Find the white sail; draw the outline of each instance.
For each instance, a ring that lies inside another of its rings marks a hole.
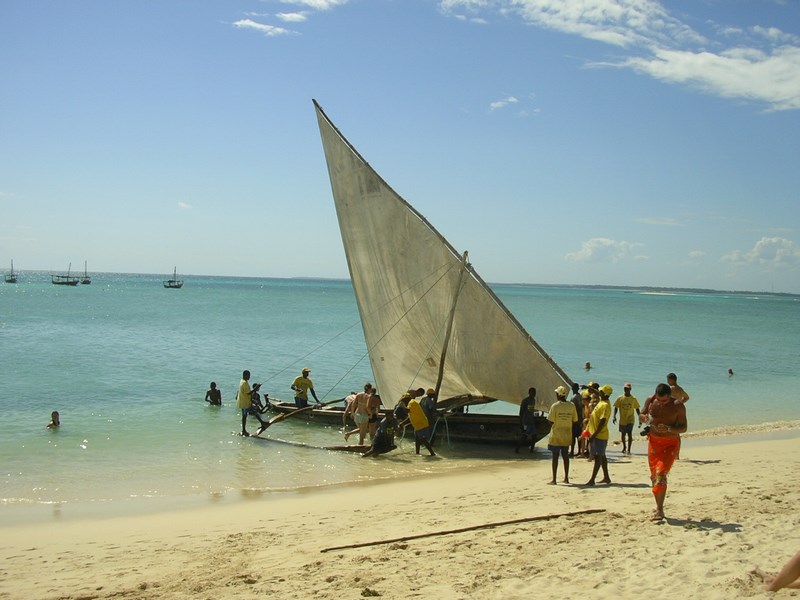
[[[385,405],[393,406],[405,390],[436,385],[445,347],[439,402],[451,398],[498,399],[518,405],[530,387],[537,387],[540,409],[547,410],[555,399],[553,390],[560,385],[572,385],[568,377],[537,344],[465,260],[434,227],[379,176],[340,133],[314,101],[342,238],[377,388]],[[451,334],[446,343],[449,323]]]

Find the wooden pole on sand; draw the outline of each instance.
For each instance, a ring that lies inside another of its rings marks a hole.
[[[322,553],[338,550],[357,548],[400,542],[423,538],[447,535],[514,524],[565,517],[589,514],[606,512],[606,509],[587,509],[578,511],[528,517],[476,525],[454,529],[431,532],[406,536],[390,539],[367,542],[324,548],[319,551]]]

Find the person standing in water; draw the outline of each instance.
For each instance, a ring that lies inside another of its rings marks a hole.
[[[60,416],[58,411],[53,411],[51,414],[51,419],[46,427],[50,429],[54,429],[60,427]]]
[[[210,388],[207,392],[204,400],[213,406],[221,406],[222,402],[221,391],[217,387],[216,383],[212,381],[210,384]]]
[[[431,456],[436,456],[428,436],[431,436],[430,424],[424,410],[416,398],[412,398],[407,404],[408,414],[408,419],[414,429],[415,439],[415,450],[416,454],[420,454],[420,448],[423,444],[429,452]]]
[[[237,406],[241,411],[241,420],[242,428],[241,435],[248,438],[250,434],[246,431],[246,425],[247,415],[254,415],[261,424],[258,434],[268,427],[268,423],[263,420],[256,409],[252,407],[253,397],[253,391],[248,383],[251,375],[249,370],[244,370],[240,382],[237,394]]]

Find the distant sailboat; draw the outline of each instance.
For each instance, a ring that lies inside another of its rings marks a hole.
[[[91,284],[91,278],[88,274],[87,269],[87,261],[85,261],[85,267],[84,274],[80,281],[81,284]]]
[[[163,286],[166,288],[176,289],[180,289],[183,285],[184,281],[177,278],[177,268],[175,267],[172,279],[167,280],[163,281]]]
[[[531,386],[543,391],[536,399],[536,410],[547,411],[555,400],[553,390],[560,386],[571,387],[571,379],[537,343],[472,268],[465,253],[458,253],[421,214],[403,199],[379,176],[335,127],[315,101],[316,110],[342,238],[374,377],[384,405],[392,408],[405,391],[415,387],[433,387],[438,397],[437,408],[455,411],[464,406],[500,400],[517,406]],[[455,414],[449,418],[451,437],[458,420],[470,421],[477,425],[465,438],[474,442],[485,436],[491,419],[501,415]],[[505,439],[512,440],[519,436],[519,419],[512,414],[504,424]],[[549,432],[549,422],[538,416],[537,439]]]
[[[66,274],[51,274],[51,282],[55,285],[59,285],[76,286],[80,281],[79,277],[71,275],[71,263],[69,263],[68,270]]]
[[[5,283],[18,283],[18,274],[14,271],[13,258],[11,261],[11,268],[10,273],[4,275],[4,279]]]

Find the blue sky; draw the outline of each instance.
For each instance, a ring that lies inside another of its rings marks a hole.
[[[311,99],[315,97],[340,129],[393,188],[425,215],[459,251],[469,250],[472,263],[487,282],[687,287],[800,293],[800,3],[790,0],[426,0],[256,0],[188,2],[5,0],[0,11],[0,268],[60,271],[88,260],[90,271],[158,273],[207,274],[288,277],[348,277]]]

